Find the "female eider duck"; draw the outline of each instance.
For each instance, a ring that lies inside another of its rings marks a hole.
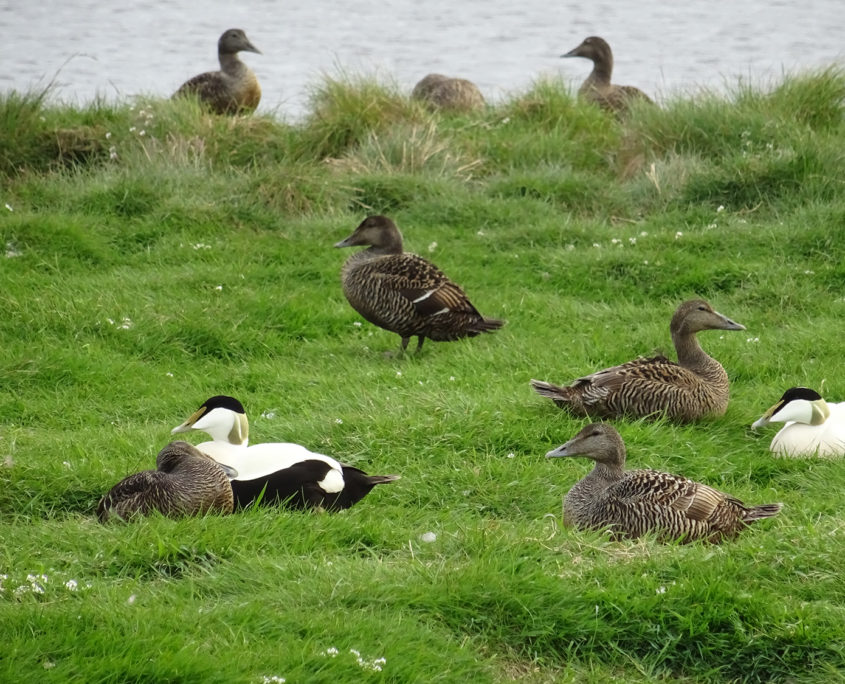
[[[230,478],[236,508],[243,508],[251,504],[285,505],[292,508],[319,508],[338,510],[350,507],[365,497],[375,485],[399,480],[399,475],[371,476],[356,468],[342,464],[328,456],[311,452],[303,446],[292,443],[264,443],[248,446],[248,421],[242,404],[233,397],[219,395],[210,398],[182,424],[172,429],[172,433],[181,433],[193,430],[204,431],[212,437],[212,441],[200,443],[196,447],[223,466]]]
[[[103,523],[113,517],[126,519],[137,515],[145,515],[155,511],[171,517],[202,514],[212,511],[230,513],[233,509],[233,491],[224,469],[206,454],[185,441],[174,441],[164,447],[158,454],[156,463],[157,469],[139,472],[120,481],[100,500],[97,510],[98,519]]]
[[[258,105],[261,97],[261,88],[253,71],[239,59],[237,53],[241,51],[261,53],[249,40],[242,29],[229,29],[222,34],[218,42],[219,71],[202,73],[185,82],[172,97],[193,95],[217,114],[233,114],[254,111]]]
[[[613,417],[623,416],[644,417],[663,415],[678,421],[692,421],[707,415],[724,415],[729,399],[729,379],[722,365],[703,351],[696,337],[699,331],[715,329],[726,330],[745,330],[743,326],[715,311],[707,301],[696,299],[683,302],[675,312],[670,325],[671,336],[678,356],[678,364],[661,355],[650,358],[640,358],[576,379],[570,386],[562,387],[538,380],[531,380],[531,384],[540,395],[550,398],[559,406],[578,416]]]
[[[461,112],[468,112],[482,109],[485,105],[485,100],[477,86],[469,80],[449,77],[436,73],[432,73],[427,75],[416,84],[411,95],[412,99],[418,100],[423,102],[433,109]]]
[[[335,244],[335,247],[370,246],[350,256],[344,264],[341,275],[344,294],[353,308],[368,321],[401,337],[401,351],[405,350],[411,337],[418,336],[418,353],[426,337],[436,341],[450,341],[498,330],[504,321],[484,317],[472,304],[462,289],[430,262],[415,254],[404,252],[401,234],[392,220],[384,216],[368,216],[349,237]]]
[[[748,525],[758,520],[775,516],[783,505],[779,503],[748,507],[736,498],[708,486],[677,475],[648,469],[625,471],[626,447],[619,433],[611,425],[598,423],[587,426],[566,443],[546,454],[547,458],[583,456],[596,461],[593,470],[570,489],[564,500],[564,524],[581,529],[609,529],[614,538],[635,538],[654,531],[662,540],[704,540],[717,543],[735,537]]]
[[[845,403],[828,403],[814,390],[802,387],[794,387],[787,390],[776,404],[769,408],[751,427],[755,430],[774,422],[786,422],[785,426],[776,434],[771,443],[770,450],[774,453],[787,456],[813,456],[832,457],[845,455]]]
[[[640,100],[652,103],[651,99],[641,90],[633,86],[617,85],[610,84],[613,66],[613,56],[609,44],[599,36],[592,36],[583,40],[582,44],[560,56],[564,58],[581,57],[589,59],[593,62],[593,70],[578,90],[579,96],[610,112],[621,113],[628,109],[632,100]]]

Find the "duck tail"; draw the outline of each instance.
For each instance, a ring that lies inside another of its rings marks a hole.
[[[482,317],[480,321],[474,327],[475,332],[492,332],[498,330],[504,325],[505,321],[498,319],[488,318]]]
[[[747,509],[742,518],[744,522],[749,523],[762,519],[776,516],[780,511],[782,507],[782,503],[777,503],[773,504],[768,504],[757,506]]]
[[[395,481],[401,478],[401,476],[396,474],[390,475],[372,475],[368,476],[369,482],[373,485],[383,484]]]
[[[534,390],[540,395],[558,401],[563,401],[567,402],[572,400],[570,388],[566,387],[562,387],[543,381],[532,379],[530,383]]]

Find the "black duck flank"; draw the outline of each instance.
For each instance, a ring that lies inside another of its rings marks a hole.
[[[243,51],[261,53],[249,40],[242,29],[228,29],[219,37],[218,46],[219,71],[201,73],[185,82],[172,97],[195,96],[215,114],[234,114],[253,111],[258,106],[261,96],[261,88],[253,71],[239,59],[237,53]]]
[[[226,473],[214,460],[185,441],[174,441],[165,446],[157,456],[157,469],[139,472],[120,481],[100,500],[97,510],[98,519],[103,523],[113,517],[126,519],[138,515],[146,515],[156,511],[170,517],[175,517],[201,514],[212,511],[227,513],[233,511],[233,492]]]
[[[474,307],[462,289],[433,264],[419,256],[403,251],[402,236],[392,220],[384,216],[370,216],[365,219],[348,238],[335,244],[335,247],[370,246],[352,255],[344,264],[341,275],[344,294],[353,308],[369,322],[401,336],[401,350],[405,350],[411,337],[418,336],[417,352],[421,348],[426,337],[436,341],[450,341],[497,330],[505,323],[501,320],[486,318]]]
[[[735,537],[750,524],[758,520],[775,516],[783,505],[779,503],[748,507],[736,498],[713,488],[678,475],[652,470],[624,470],[626,455],[625,445],[619,433],[609,424],[598,423],[587,426],[568,442],[546,454],[547,458],[583,456],[596,461],[593,470],[571,488],[564,500],[564,524],[581,529],[609,529],[614,537],[636,538],[652,531],[665,540],[704,540],[715,543]]]

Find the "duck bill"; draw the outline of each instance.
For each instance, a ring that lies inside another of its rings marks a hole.
[[[779,403],[769,408],[762,416],[751,425],[751,429],[754,430],[767,426],[770,422],[771,416],[780,408],[781,404]]]
[[[736,322],[729,318],[718,312],[714,312],[722,319],[722,329],[727,330],[746,330],[745,326]]]
[[[258,54],[262,54],[261,51],[256,48],[251,42],[247,40],[246,44],[241,49],[241,51],[246,51],[253,52]]]
[[[197,411],[193,414],[184,422],[171,430],[171,434],[174,434],[187,432],[193,429],[194,425],[204,412],[204,409],[202,409]]]
[[[353,236],[349,236],[349,237],[334,244],[334,248],[341,248],[346,247],[355,246],[355,244],[352,240]]]
[[[568,452],[568,448],[571,442],[568,442],[546,453],[545,458],[555,458],[568,457],[572,455],[572,454]]]

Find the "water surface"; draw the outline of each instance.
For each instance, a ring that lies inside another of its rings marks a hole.
[[[577,86],[591,69],[588,60],[558,58],[588,35],[601,35],[611,44],[615,57],[614,82],[636,85],[659,100],[703,87],[720,90],[742,78],[757,85],[779,80],[783,74],[845,62],[845,8],[840,0],[810,0],[804,3],[766,0],[692,0],[685,2],[549,2],[545,0],[441,0],[376,2],[372,0],[316,0],[304,3],[280,3],[269,0],[209,1],[174,0],[116,4],[90,0],[0,2],[0,65],[0,91],[37,89],[54,81],[53,99],[83,103],[99,95],[113,101],[139,94],[169,96],[188,76],[217,67],[216,41],[224,29],[240,26],[263,53],[242,55],[257,73],[264,93],[259,110],[294,119],[306,110],[308,93],[325,74],[367,74],[409,89],[425,74],[433,71],[473,79],[491,101],[524,89],[540,76],[557,75]]]

